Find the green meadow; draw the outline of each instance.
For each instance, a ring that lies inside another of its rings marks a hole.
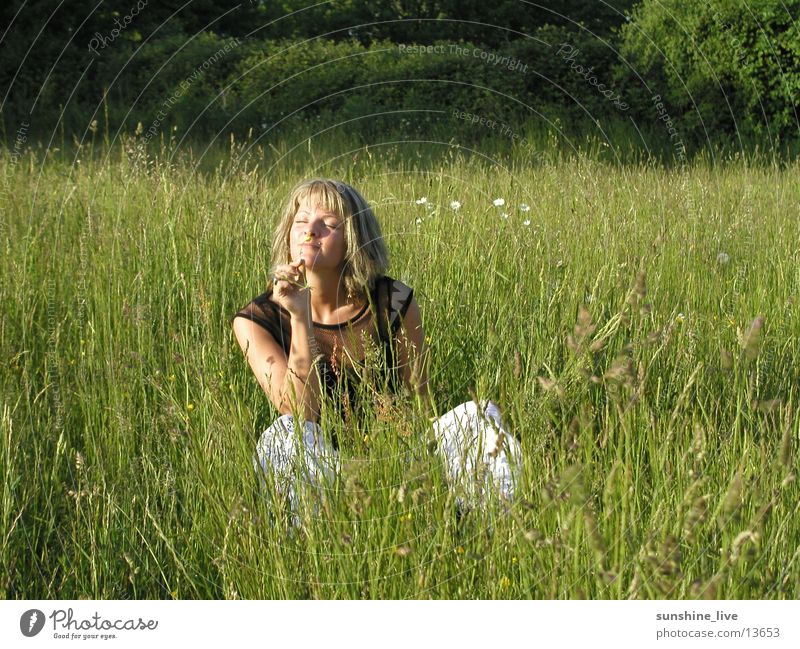
[[[800,597],[800,492],[797,481],[800,392],[800,167],[756,156],[705,155],[668,165],[644,156],[619,161],[604,145],[502,140],[471,151],[452,142],[369,144],[319,140],[142,146],[142,136],[104,143],[99,136],[85,144],[1,151],[0,298],[2,305],[0,389],[0,598],[43,598],[405,598],[776,599]],[[509,512],[493,502],[458,519],[426,417],[405,394],[391,402],[377,394],[373,415],[339,431],[343,469],[322,507],[304,506],[298,528],[275,492],[260,485],[251,460],[258,436],[278,415],[258,386],[231,332],[229,317],[266,288],[272,228],[290,187],[308,176],[344,178],[371,200],[393,257],[389,274],[414,287],[432,353],[431,380],[439,415],[474,396],[494,399],[523,448],[523,478]]]

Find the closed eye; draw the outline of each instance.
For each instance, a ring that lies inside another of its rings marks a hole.
[[[337,223],[327,223],[325,224],[328,228],[333,229],[338,229],[341,225]],[[308,223],[308,219],[296,219],[293,223],[300,224]]]

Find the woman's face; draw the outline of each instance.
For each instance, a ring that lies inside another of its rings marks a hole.
[[[301,201],[292,223],[290,231],[290,252],[292,260],[296,262],[301,256],[305,261],[305,266],[310,269],[320,269],[324,268],[340,270],[343,265],[346,251],[346,245],[344,233],[344,221],[336,214],[313,202],[306,198]]]

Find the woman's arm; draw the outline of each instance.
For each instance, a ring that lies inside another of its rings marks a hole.
[[[290,352],[288,357],[272,335],[260,326],[244,317],[234,318],[233,329],[238,342],[247,359],[250,366],[260,385],[280,414],[291,414],[296,401],[297,412],[308,421],[318,422],[321,385],[317,368],[312,365],[313,358],[309,343],[309,324],[293,317],[291,321],[292,333]]]
[[[419,308],[415,298],[412,298],[404,317],[401,317],[401,326],[397,336],[397,342],[399,369],[405,385],[420,399],[424,409],[428,414],[433,412],[433,397],[429,386],[428,371],[430,363],[430,352],[425,343],[424,331]]]

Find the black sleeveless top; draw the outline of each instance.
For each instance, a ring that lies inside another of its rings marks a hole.
[[[362,415],[365,406],[358,397],[358,385],[366,383],[380,392],[397,393],[402,383],[396,355],[396,337],[401,325],[400,318],[405,316],[413,297],[413,290],[402,282],[385,275],[377,279],[367,302],[357,314],[346,322],[330,325],[312,322],[314,334],[324,358],[319,365],[324,394],[331,399],[341,417],[346,421]],[[230,322],[237,317],[244,317],[261,326],[273,336],[288,357],[291,345],[290,313],[271,300],[272,287],[258,296],[231,317]]]

